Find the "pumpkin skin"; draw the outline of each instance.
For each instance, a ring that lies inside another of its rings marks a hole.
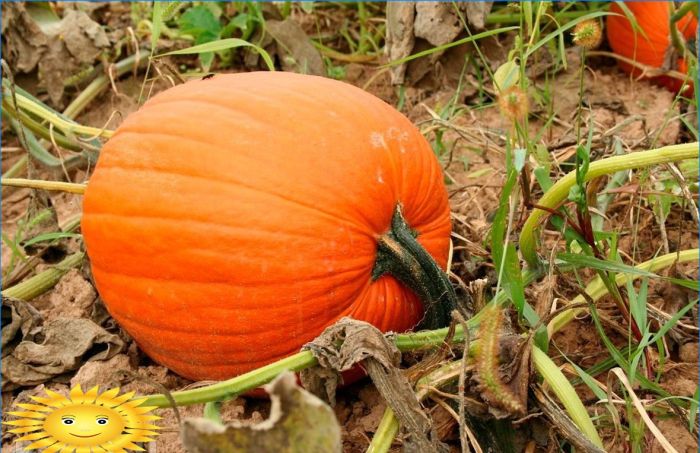
[[[260,72],[221,75],[176,86],[155,96],[127,118],[104,147],[84,196],[82,230],[96,286],[111,315],[151,358],[190,380],[231,378],[294,353],[343,315],[370,322],[383,331],[407,331],[420,321],[425,309],[415,294],[389,274],[372,281],[378,238],[388,230],[397,202],[402,204],[404,217],[422,245],[444,270],[447,260],[451,228],[448,200],[440,166],[427,142],[409,120],[386,103],[354,86],[325,78],[281,72]]]
[[[650,2],[631,1],[624,3],[634,15],[639,26],[646,35],[636,32],[620,7],[615,3],[611,3],[610,11],[619,15],[608,15],[606,25],[608,41],[614,52],[625,57],[655,68],[661,68],[664,63],[665,52],[671,46],[670,27],[670,4],[666,1]],[[689,13],[676,23],[677,28],[686,39],[694,38],[698,24],[693,14]],[[672,91],[679,91],[684,83],[680,80],[665,76],[652,78],[656,82],[665,86]],[[641,74],[640,70],[624,62],[619,62],[619,66],[626,72],[635,75]],[[687,65],[684,59],[679,58],[674,69],[683,73],[687,73]]]

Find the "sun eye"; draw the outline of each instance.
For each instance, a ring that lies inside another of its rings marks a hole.
[[[96,423],[99,425],[104,425],[108,424],[109,420],[107,417],[99,417],[98,419],[97,417]]]
[[[65,425],[71,425],[75,423],[75,420],[73,419],[63,419],[62,422]]]

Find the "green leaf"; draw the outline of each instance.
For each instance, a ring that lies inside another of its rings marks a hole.
[[[514,151],[514,166],[517,172],[520,173],[524,167],[526,160],[527,154],[527,150],[523,148],[516,148]]]
[[[268,53],[262,48],[247,41],[236,38],[228,38],[197,45],[184,49],[173,51],[158,55],[155,57],[161,57],[169,55],[181,55],[196,54],[204,52],[215,52],[227,49],[242,47],[251,47],[260,54],[270,71],[274,71],[274,64]]]
[[[213,41],[219,38],[221,31],[221,25],[210,9],[204,5],[200,5],[188,9],[178,20],[178,26],[183,34],[191,35],[195,40],[195,44],[201,44]]]
[[[650,277],[659,277],[657,274],[620,263],[599,259],[591,256],[569,253],[557,253],[557,258],[567,263],[580,267],[586,267],[598,270]]]
[[[503,64],[494,72],[493,79],[494,90],[496,93],[500,93],[517,84],[519,80],[520,72],[520,68],[518,64],[511,60],[510,60]]]
[[[677,312],[665,323],[661,327],[654,337],[649,340],[647,344],[650,344],[655,342],[666,334],[674,325],[694,306],[698,304],[698,300],[696,299],[685,306]]]
[[[53,232],[51,233],[46,233],[38,235],[37,236],[22,243],[22,246],[27,247],[36,244],[40,242],[53,241],[58,239],[67,238],[75,238],[83,236],[79,233],[61,232]]]
[[[696,389],[693,395],[692,401],[689,410],[688,418],[689,426],[689,430],[692,432],[695,428],[695,421],[697,416],[698,408],[700,401],[700,386],[696,386]]]
[[[219,21],[210,8],[206,5],[199,5],[189,9],[178,19],[178,24],[182,33],[190,35],[195,39],[195,44],[203,44],[212,42],[220,38],[222,28]],[[215,55],[211,52],[200,52],[199,56],[201,64],[205,72],[208,72]]]
[[[497,272],[500,274],[500,269],[503,261],[505,233],[507,225],[507,218],[509,211],[509,201],[510,195],[517,180],[518,173],[512,170],[509,174],[507,179],[503,187],[499,202],[499,206],[493,221],[491,233],[491,248]]]
[[[562,358],[563,356],[575,370],[579,376],[582,382],[586,384],[590,390],[594,393],[599,400],[607,400],[608,397],[606,392],[601,389],[597,384],[593,377],[568,358],[565,354],[562,354]]]
[[[222,403],[219,400],[214,402],[209,402],[205,404],[203,412],[203,416],[207,419],[219,425],[223,425],[223,423],[220,412]]]
[[[160,36],[163,23],[163,17],[165,8],[168,4],[166,2],[154,1],[153,5],[152,16],[151,48],[151,52],[154,52],[155,50]]]

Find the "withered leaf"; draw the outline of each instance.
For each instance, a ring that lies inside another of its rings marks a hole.
[[[34,331],[33,338],[24,338],[10,354],[2,358],[2,390],[6,391],[19,386],[28,386],[40,384],[56,376],[76,369],[87,360],[106,360],[125,349],[125,344],[118,336],[108,332],[88,319],[59,318],[48,322],[38,331]]]
[[[327,453],[340,452],[342,448],[340,427],[331,408],[321,400],[297,386],[294,374],[288,372],[282,374],[264,388],[270,395],[272,403],[270,417],[257,425],[235,420],[225,426],[205,418],[189,418],[184,420],[181,430],[181,436],[183,444],[189,453],[240,453],[245,452],[268,453]]]

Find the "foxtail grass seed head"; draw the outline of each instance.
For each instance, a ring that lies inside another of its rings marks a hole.
[[[597,48],[602,43],[602,28],[599,22],[595,20],[587,20],[576,25],[572,34],[573,36],[573,41],[576,45],[589,50]]]
[[[526,92],[517,86],[513,86],[501,92],[498,98],[498,104],[502,115],[512,121],[521,121],[526,117],[529,111],[529,102]]]

